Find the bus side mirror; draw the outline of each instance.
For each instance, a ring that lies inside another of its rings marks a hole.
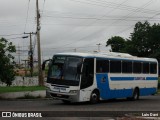
[[[49,65],[51,65],[52,61],[51,59],[47,59],[49,60],[45,60],[42,64],[42,70],[45,70],[45,65],[47,61],[49,61]]]
[[[48,66],[51,66],[52,64],[52,60],[49,60]]]

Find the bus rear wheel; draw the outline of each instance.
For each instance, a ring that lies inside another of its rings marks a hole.
[[[90,101],[92,104],[95,104],[99,102],[100,97],[99,92],[95,90],[95,92],[94,90],[91,94]]]

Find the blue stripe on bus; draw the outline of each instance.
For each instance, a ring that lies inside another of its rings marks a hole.
[[[143,77],[110,77],[111,81],[125,81],[138,80],[158,80],[158,77],[145,77],[147,78]]]
[[[125,81],[130,80],[134,80],[134,77],[111,77],[109,78],[113,81],[120,81],[118,80],[123,81],[124,80]]]
[[[146,77],[146,80],[158,80],[158,77]]]
[[[140,96],[144,96],[154,94],[158,91],[157,90],[156,88],[140,88]]]

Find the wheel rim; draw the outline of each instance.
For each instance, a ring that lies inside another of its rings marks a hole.
[[[96,95],[98,94],[94,93],[92,95],[92,99],[93,101],[97,101],[98,96]]]
[[[138,90],[135,90],[134,94],[133,98],[134,96],[134,100],[138,100],[139,98],[139,94]]]
[[[134,99],[137,99],[138,98],[137,91],[134,96]]]

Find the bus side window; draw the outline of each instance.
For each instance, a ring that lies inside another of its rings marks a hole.
[[[122,73],[132,73],[132,62],[130,61],[123,61],[122,64]]]
[[[143,64],[143,72],[144,74],[148,74],[149,72],[149,63],[145,62]]]
[[[99,73],[105,73],[109,72],[109,60],[97,60],[96,63],[96,72]]]
[[[134,61],[133,64],[133,73],[142,73],[142,64],[143,63],[139,62]]]
[[[150,73],[152,74],[156,74],[157,72],[157,64],[155,63],[150,63]]]
[[[110,63],[110,72],[113,73],[121,73],[121,61],[115,60],[111,60]]]

